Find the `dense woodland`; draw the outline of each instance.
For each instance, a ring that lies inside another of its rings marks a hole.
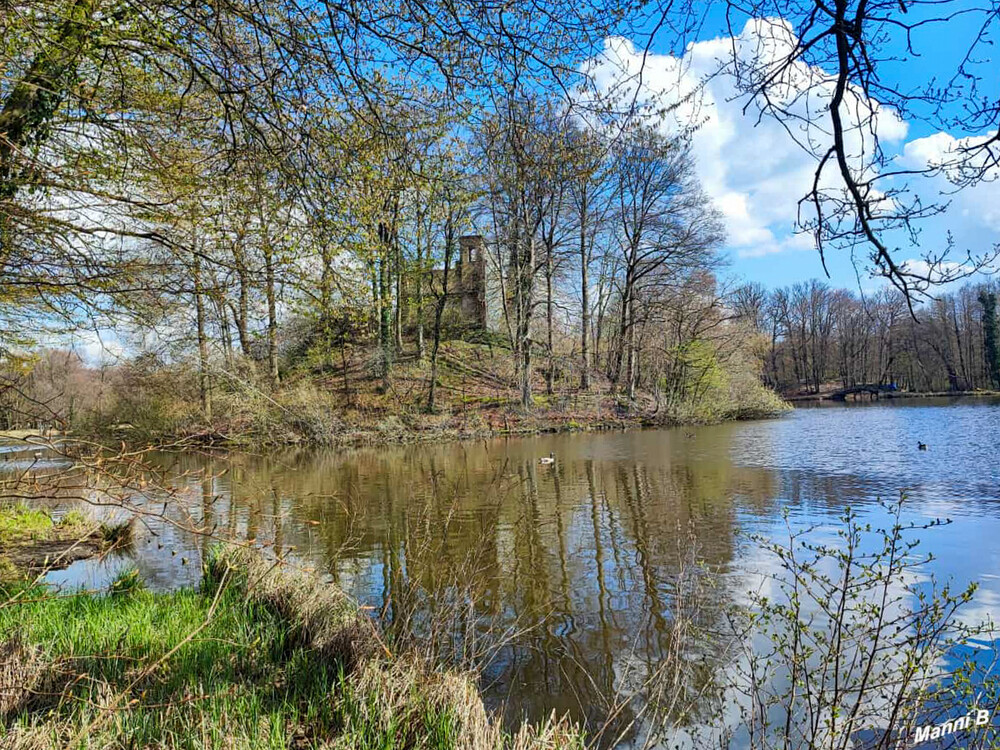
[[[761,383],[786,391],[830,381],[897,381],[913,388],[978,388],[996,379],[988,319],[973,290],[915,309],[921,326],[908,316],[916,289],[955,279],[942,255],[930,256],[923,276],[898,263],[884,237],[931,213],[877,182],[888,157],[877,146],[878,107],[869,86],[886,30],[908,28],[897,16],[920,3],[859,4],[854,35],[842,21],[849,8],[838,5],[815,40],[788,46],[789,24],[800,22],[804,41],[819,28],[811,2],[747,9],[727,4],[758,36],[720,70],[761,117],[802,118],[770,96],[775,85],[820,91],[831,104],[808,114],[834,135],[817,145],[816,218],[801,220],[822,252],[866,246],[870,273],[885,277],[898,295],[864,301],[817,286],[775,293],[734,288],[720,259],[725,237],[721,217],[697,180],[689,135],[699,127],[644,91],[635,77],[600,83],[587,66],[608,36],[656,34],[659,44],[680,50],[705,19],[702,4],[551,3],[495,7],[470,0],[428,4],[406,0],[381,8],[243,0],[218,4],[28,0],[0,16],[0,394],[3,426],[144,424],[167,431],[210,425],[257,406],[274,415],[359,408],[380,415],[454,411],[458,376],[490,386],[493,403],[525,413],[567,394],[593,394],[599,407],[666,418],[725,418],[775,407]],[[494,325],[474,331],[458,311],[460,237],[484,236]],[[965,186],[989,176],[993,140],[960,164]],[[902,113],[925,102],[881,81],[875,93]],[[977,96],[975,71],[968,68],[948,96]],[[965,123],[986,128],[996,111],[983,104]],[[897,201],[898,212],[872,211],[872,194]],[[989,252],[960,266],[965,274],[992,260]],[[837,184],[818,178],[836,163]],[[864,54],[841,56],[838,44]]]
[[[820,392],[825,386],[846,387],[863,384],[895,385],[902,390],[925,391],[997,390],[1000,386],[1000,355],[997,338],[996,287],[993,283],[968,284],[952,292],[939,294],[911,311],[904,297],[893,289],[863,296],[815,281],[769,291],[757,285],[745,285],[734,293],[734,311],[769,339],[764,376],[769,385],[787,394]]]
[[[327,391],[377,384],[381,410],[439,410],[439,349],[443,339],[465,338],[503,352],[511,403],[530,411],[538,393],[599,390],[631,407],[641,390],[657,412],[721,388],[728,403],[732,381],[758,399],[754,358],[728,320],[715,277],[723,235],[717,213],[697,183],[686,135],[667,131],[647,109],[608,96],[578,104],[553,90],[562,82],[560,65],[610,28],[590,8],[554,6],[543,19],[535,11],[511,12],[503,40],[472,4],[444,9],[470,36],[453,51],[447,38],[426,38],[418,49],[398,40],[430,22],[420,3],[374,29],[366,10],[324,19],[262,7],[261,14],[184,10],[198,34],[145,14],[138,6],[114,10],[87,2],[55,12],[6,16],[2,130],[6,135],[2,224],[6,425],[35,423],[209,424],[252,397],[270,405],[288,382],[316,406],[329,403]],[[484,235],[494,310],[494,329],[472,331],[455,311],[460,236]],[[110,338],[121,357],[84,362],[73,344]],[[422,384],[400,399],[393,383],[400,363],[417,362]],[[408,74],[384,79],[371,54],[385,45]],[[328,34],[355,45],[333,59]],[[43,78],[61,89],[40,98],[35,82]],[[530,26],[532,43],[521,48],[515,25]],[[562,30],[562,36],[540,34],[547,22]]]
[[[556,105],[529,98],[518,101],[512,113],[486,118],[466,143],[453,138],[437,123],[411,131],[360,155],[340,152],[347,143],[325,143],[324,158],[344,165],[332,203],[328,184],[315,189],[292,179],[260,153],[237,154],[199,194],[184,186],[184,213],[148,224],[156,239],[130,238],[115,251],[135,253],[117,273],[135,273],[141,294],[106,294],[109,308],[93,311],[95,327],[114,328],[132,356],[101,368],[89,367],[69,351],[24,359],[26,388],[12,389],[12,411],[45,420],[47,409],[71,423],[88,416],[129,423],[186,384],[204,422],[213,421],[216,397],[237,397],[246,390],[278,392],[284,380],[329,376],[337,386],[351,377],[377,383],[379,393],[390,395],[398,361],[413,361],[426,366],[426,385],[412,403],[432,413],[437,408],[438,352],[443,338],[464,338],[503,349],[521,408],[532,408],[534,391],[599,390],[634,403],[639,389],[651,393],[659,408],[699,397],[728,368],[752,393],[756,362],[714,279],[723,235],[716,212],[698,186],[686,142],[638,123],[611,138],[586,129]],[[451,302],[460,292],[459,239],[470,233],[486,235],[485,266],[491,279],[493,331],[471,328]],[[174,153],[165,141],[156,157],[176,159],[151,173],[151,188],[169,201],[178,180],[217,157],[209,151]],[[38,320],[78,301],[44,296]]]

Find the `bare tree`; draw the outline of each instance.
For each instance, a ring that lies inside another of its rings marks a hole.
[[[620,275],[616,281],[619,301],[618,344],[611,370],[612,383],[617,387],[624,378],[628,399],[634,398],[637,375],[637,331],[641,304],[694,269],[711,267],[722,233],[718,215],[696,181],[686,142],[668,139],[651,127],[636,124],[613,148],[614,192],[617,197],[616,218],[619,235]]]

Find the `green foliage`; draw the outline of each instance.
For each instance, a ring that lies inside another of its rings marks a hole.
[[[790,408],[774,392],[764,386],[760,379],[760,361],[748,345],[740,344],[723,356],[717,345],[703,339],[696,339],[676,348],[673,352],[669,374],[663,377],[660,386],[665,395],[667,416],[671,419],[684,422],[712,422],[736,419],[751,419],[776,415]]]
[[[331,731],[337,725],[330,701],[324,699],[336,685],[336,668],[314,663],[290,642],[288,630],[279,619],[262,608],[245,605],[239,592],[227,593],[202,636],[181,648],[158,675],[141,681],[129,694],[130,710],[116,713],[112,725],[100,733],[120,746],[161,746],[190,749],[213,746],[287,748],[289,730],[305,722],[318,731]],[[134,664],[150,664],[167,653],[207,618],[210,600],[189,590],[168,595],[151,594],[131,585],[106,598],[83,594],[66,598],[49,598],[0,610],[0,639],[10,638],[16,630],[24,640],[41,645],[59,670],[60,660],[72,656],[73,669],[91,677],[70,690],[75,700],[64,701],[61,719],[78,728],[95,718],[87,706],[106,700],[108,692],[126,689],[132,683]],[[28,711],[15,718],[7,729],[28,728],[38,720],[35,711]]]
[[[58,525],[64,528],[84,526],[89,523],[88,517],[82,512],[78,510],[70,510],[61,517]]]
[[[940,716],[957,707],[963,715],[969,706],[945,700],[954,692],[947,658],[992,632],[989,623],[967,623],[959,611],[973,599],[975,584],[954,589],[951,582],[939,583],[926,569],[931,557],[920,552],[917,534],[947,523],[939,520],[923,523],[904,521],[905,497],[895,503],[883,503],[885,526],[874,526],[849,507],[841,515],[831,542],[817,541],[817,529],[795,528],[787,517],[788,537],[780,542],[758,536],[750,537],[766,554],[761,586],[751,586],[748,603],[733,618],[742,624],[736,635],[746,643],[734,684],[745,699],[740,704],[746,726],[754,728],[750,748],[852,748],[856,731],[889,726],[890,736],[907,736],[916,723],[928,723],[927,709],[933,707]]]
[[[701,393],[719,389],[723,386],[726,376],[722,369],[716,350],[709,342],[702,339],[695,339],[679,345],[669,354],[673,361],[673,377],[665,381],[665,385],[673,390],[681,398],[698,398]]]
[[[422,696],[416,685],[403,684],[404,690],[413,692],[412,699],[399,701],[399,695],[390,694],[388,681],[365,680],[367,684],[361,690],[345,678],[340,681],[339,708],[343,715],[344,731],[338,741],[341,748],[376,748],[387,750],[404,750],[411,747],[423,747],[436,750],[459,749],[460,732],[453,712]]]
[[[23,578],[23,572],[9,560],[5,557],[0,556],[0,592],[5,591],[4,587]]]
[[[121,523],[101,524],[99,529],[101,537],[109,549],[114,549],[120,551],[128,549],[133,543],[133,522],[127,521]]]
[[[356,342],[363,339],[370,322],[370,312],[366,307],[328,304],[327,308],[308,307],[305,315],[286,327],[285,359],[288,368],[293,369],[303,365],[312,370],[321,372],[335,368],[341,363],[341,358],[356,346]]]

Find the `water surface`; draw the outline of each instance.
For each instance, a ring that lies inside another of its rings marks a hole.
[[[485,651],[484,694],[513,720],[566,712],[594,727],[605,724],[614,695],[670,654],[676,575],[695,555],[717,581],[699,594],[706,619],[745,596],[749,571],[761,558],[744,533],[782,534],[785,522],[828,530],[848,504],[876,521],[885,514],[876,501],[907,492],[907,512],[912,519],[950,518],[953,523],[928,535],[924,547],[936,555],[935,573],[982,584],[970,614],[1000,613],[1000,471],[1000,403],[979,399],[826,406],[798,409],[780,419],[693,428],[553,436],[350,451],[284,451],[266,456],[160,455],[156,460],[176,478],[192,522],[222,535],[252,540],[328,575],[388,623],[403,616],[417,629],[437,617],[451,626],[437,631],[441,646]],[[151,586],[162,589],[197,583],[200,560],[211,541],[153,520],[139,536],[134,559],[84,563],[51,576],[59,584],[99,586],[121,566],[136,563]],[[608,736],[629,725],[631,709],[619,713]],[[555,466],[538,463],[552,451]],[[474,590],[474,606],[463,598]]]

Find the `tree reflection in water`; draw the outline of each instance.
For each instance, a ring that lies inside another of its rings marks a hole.
[[[714,711],[712,678],[725,666],[729,647],[720,637],[723,612],[735,601],[745,601],[748,551],[741,545],[741,530],[768,531],[786,508],[802,523],[829,520],[846,504],[861,505],[899,491],[900,477],[819,468],[821,456],[808,453],[814,443],[847,467],[851,456],[832,453],[815,424],[828,415],[797,413],[792,420],[760,425],[725,425],[694,432],[667,430],[348,451],[289,451],[266,456],[162,455],[158,461],[190,489],[191,515],[221,536],[256,541],[329,576],[379,616],[393,639],[420,643],[429,656],[481,668],[485,698],[512,720],[570,713],[609,747],[618,739],[644,741],[651,715],[681,724],[698,724]],[[159,530],[158,544],[138,544],[139,567],[154,588],[195,582],[198,566],[177,567],[180,555],[195,558],[209,546],[204,538],[188,538],[171,526]],[[555,465],[540,465],[537,458],[553,452]],[[941,467],[974,479],[974,471]],[[887,410],[896,422],[903,410]]]

